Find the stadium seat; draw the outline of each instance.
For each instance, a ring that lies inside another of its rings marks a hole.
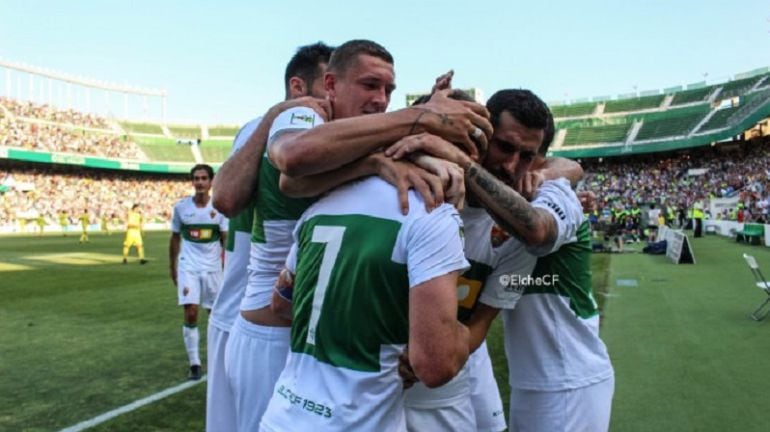
[[[739,242],[744,241],[748,243],[757,245],[761,243],[761,239],[763,238],[765,233],[763,224],[756,224],[748,223],[744,225],[743,230],[736,232],[736,241]]]
[[[767,294],[767,298],[750,316],[753,320],[760,321],[766,317],[770,309],[759,315],[762,310],[770,303],[770,284],[766,279],[760,270],[756,260],[753,256],[744,253],[743,256],[746,261],[747,262],[756,281],[756,286],[763,290]]]

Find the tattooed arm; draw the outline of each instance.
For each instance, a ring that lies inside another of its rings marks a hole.
[[[466,170],[466,193],[482,205],[502,228],[528,246],[543,246],[553,244],[556,240],[558,232],[556,223],[552,215],[548,211],[532,206],[530,202],[512,188],[502,182],[478,164],[472,162]]]

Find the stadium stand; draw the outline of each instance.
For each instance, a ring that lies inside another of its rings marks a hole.
[[[209,136],[214,137],[234,137],[239,130],[239,126],[215,126],[208,128],[209,132]]]
[[[107,120],[101,117],[91,114],[82,113],[71,109],[65,110],[58,109],[45,104],[37,104],[32,102],[20,101],[4,97],[0,97],[0,104],[10,112],[14,117],[30,118],[65,124],[90,128],[105,129],[109,128]]]
[[[196,139],[200,139],[202,134],[200,125],[169,125],[168,128],[172,135],[177,138]]]
[[[122,219],[128,208],[135,203],[140,203],[146,221],[165,222],[170,220],[170,211],[177,200],[191,193],[190,184],[187,175],[174,176],[90,169],[57,165],[19,163],[15,161],[0,160],[0,191],[0,226],[18,223],[17,214],[41,214],[46,220],[48,225],[58,225],[58,215],[65,210],[71,218],[87,208],[92,215],[113,214]]]
[[[572,117],[589,115],[593,114],[596,106],[596,102],[591,102],[589,103],[580,103],[568,105],[556,105],[551,107],[554,117],[560,118],[565,117]]]
[[[638,111],[646,109],[658,108],[664,100],[665,95],[655,95],[651,96],[647,96],[635,98],[606,101],[604,109],[604,113],[613,113]]]
[[[139,133],[137,134],[163,135],[163,131],[161,125],[151,123],[135,122],[121,121],[120,124],[124,131],[130,134]]]
[[[201,142],[200,147],[199,147],[204,161],[214,163],[219,163],[225,161],[229,155],[232,147],[232,140],[206,140]]]
[[[189,144],[179,144],[176,139],[162,137],[162,136],[138,136],[134,138],[137,144],[147,156],[150,160],[159,161],[184,162],[196,162],[190,148]]]
[[[743,79],[731,81],[726,83],[721,87],[722,89],[718,96],[719,99],[726,99],[737,96],[741,95],[749,90],[759,81],[760,77],[751,77]]]
[[[671,106],[681,105],[686,104],[706,101],[707,97],[715,90],[714,86],[710,86],[701,88],[690,90],[683,91],[675,93],[671,102]]]
[[[624,140],[631,124],[623,123],[620,124],[616,124],[601,126],[576,128],[568,130],[565,138],[564,145],[571,145],[620,142]]]
[[[92,130],[78,129],[70,125],[43,123],[36,122],[29,119],[13,118],[2,118],[0,122],[0,146],[13,147],[32,150],[73,153],[106,157],[139,160],[147,160],[146,156],[138,146],[126,137],[121,137],[110,132],[93,132]]]
[[[677,110],[672,110],[663,117],[656,119],[652,117],[645,119],[643,124],[636,137],[636,140],[645,140],[686,135],[709,113],[710,108],[706,103],[695,107],[692,109],[685,108]]]

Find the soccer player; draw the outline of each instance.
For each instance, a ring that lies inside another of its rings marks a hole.
[[[405,216],[399,212],[404,203],[393,187],[376,176],[335,190],[305,212],[296,232],[296,264],[289,258],[288,267],[297,270],[291,346],[291,352],[260,427],[267,431],[304,430],[317,425],[325,430],[399,430],[404,424],[400,382],[396,370],[398,353],[407,340],[413,348],[409,353],[422,380],[432,386],[443,384],[456,374],[466,359],[465,328],[456,321],[455,283],[458,271],[465,266],[459,241],[460,221],[451,205],[443,205],[430,214],[422,208],[423,201],[410,192],[405,199],[421,208]],[[488,126],[485,118],[463,103],[447,100],[421,110],[408,109],[385,114],[394,83],[392,56],[378,44],[361,40],[348,42],[334,50],[324,82],[334,109],[334,122],[325,123],[313,113],[296,109],[282,113],[274,123],[268,143],[270,161],[282,169],[282,190],[285,174],[313,176],[356,160],[381,146],[417,129],[432,128],[471,145],[470,133],[477,129],[472,120]],[[458,116],[456,123],[449,121],[452,114]],[[378,204],[367,198],[377,196]],[[451,114],[440,111],[452,107]],[[354,172],[356,164],[346,165]],[[361,177],[349,171],[350,178]]]
[[[210,165],[198,164],[191,169],[190,175],[195,191],[194,195],[183,199],[176,203],[173,210],[172,231],[169,245],[170,277],[178,289],[178,301],[184,310],[183,340],[187,351],[190,366],[188,378],[194,380],[200,379],[202,375],[201,361],[199,355],[199,332],[197,326],[199,304],[207,309],[211,308],[222,282],[222,244],[226,241],[227,229],[227,219],[212,206],[210,192],[214,173]]]
[[[78,243],[82,243],[84,242],[88,243],[89,239],[87,230],[90,223],[90,216],[87,209],[84,209],[83,213],[78,217],[81,225],[81,235]]]
[[[251,393],[270,393],[263,388],[253,386],[251,378],[260,366],[238,361],[243,371],[231,367],[230,372],[233,382],[229,381],[225,371],[225,354],[231,328],[239,315],[240,303],[247,284],[251,234],[255,207],[253,199],[245,208],[230,218],[225,255],[224,281],[214,304],[209,321],[208,335],[208,372],[206,420],[206,431],[211,432],[226,432],[244,430],[256,430],[261,414],[250,407]],[[290,107],[288,102],[284,102],[270,109],[266,115],[248,122],[237,134],[233,146],[233,153],[217,174],[216,181],[233,174],[244,177],[236,183],[251,190],[255,188],[262,154],[264,150],[270,126],[278,113]],[[332,48],[320,42],[299,48],[287,65],[285,75],[286,97],[287,101],[307,96],[322,98],[326,96],[322,86],[323,76]],[[216,209],[233,211],[232,195],[223,191],[212,198]]]
[[[526,245],[532,267],[532,279],[510,283],[508,290],[523,293],[513,309],[503,303],[493,308],[494,300],[481,303],[470,320],[471,340],[479,340],[477,330],[487,328],[500,308],[504,308],[505,341],[511,389],[511,430],[556,431],[584,430],[605,432],[608,428],[614,384],[613,371],[605,346],[598,335],[598,310],[592,294],[590,264],[590,231],[582,213],[582,206],[565,179],[545,181],[541,171],[530,171],[531,166],[541,167],[553,134],[552,126],[541,130],[542,122],[534,122],[533,114],[547,109],[540,99],[525,90],[505,90],[495,94],[487,103],[495,129],[485,167],[466,160],[456,160],[466,171],[466,181],[469,191],[494,217],[504,231],[515,236]],[[473,320],[481,320],[485,325],[475,326]],[[535,196],[531,205],[526,196]],[[420,146],[408,142],[414,150]]]
[[[110,227],[109,226],[110,220],[109,216],[107,212],[102,212],[100,219],[100,226],[102,233],[106,234],[107,236],[111,235]]]
[[[58,217],[62,232],[62,236],[66,236],[69,224],[69,218],[66,210],[63,210],[59,213]]]
[[[45,217],[43,213],[38,213],[37,217],[35,218],[38,228],[38,236],[42,236],[44,232],[46,223]]]
[[[126,226],[126,232],[123,244],[122,256],[123,256],[122,264],[127,264],[127,260],[130,249],[132,246],[136,247],[138,255],[140,259],[140,264],[142,265],[147,263],[144,253],[142,234],[143,217],[139,211],[139,203],[133,205],[127,215]]]

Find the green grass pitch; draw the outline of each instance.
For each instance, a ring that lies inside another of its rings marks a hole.
[[[56,431],[184,382],[187,362],[181,335],[182,311],[176,304],[176,292],[168,276],[167,253],[168,233],[147,233],[145,240],[149,264],[140,267],[134,255],[126,266],[120,263],[122,235],[91,235],[91,243],[79,245],[76,236],[0,237],[0,405],[0,431]],[[595,290],[603,310],[602,335],[608,346],[617,373],[611,431],[768,431],[764,403],[767,386],[765,365],[770,361],[770,322],[753,322],[747,316],[765,297],[755,285],[741,254],[747,251],[755,255],[766,274],[770,274],[770,248],[734,244],[729,239],[711,237],[692,240],[698,264],[674,266],[665,257],[634,254],[593,256]],[[196,431],[204,429],[205,383],[93,427],[93,431]],[[507,373],[499,321],[493,328],[488,342],[507,413]],[[206,318],[202,313],[200,339],[205,340]],[[619,279],[636,280],[637,286],[620,286]]]

